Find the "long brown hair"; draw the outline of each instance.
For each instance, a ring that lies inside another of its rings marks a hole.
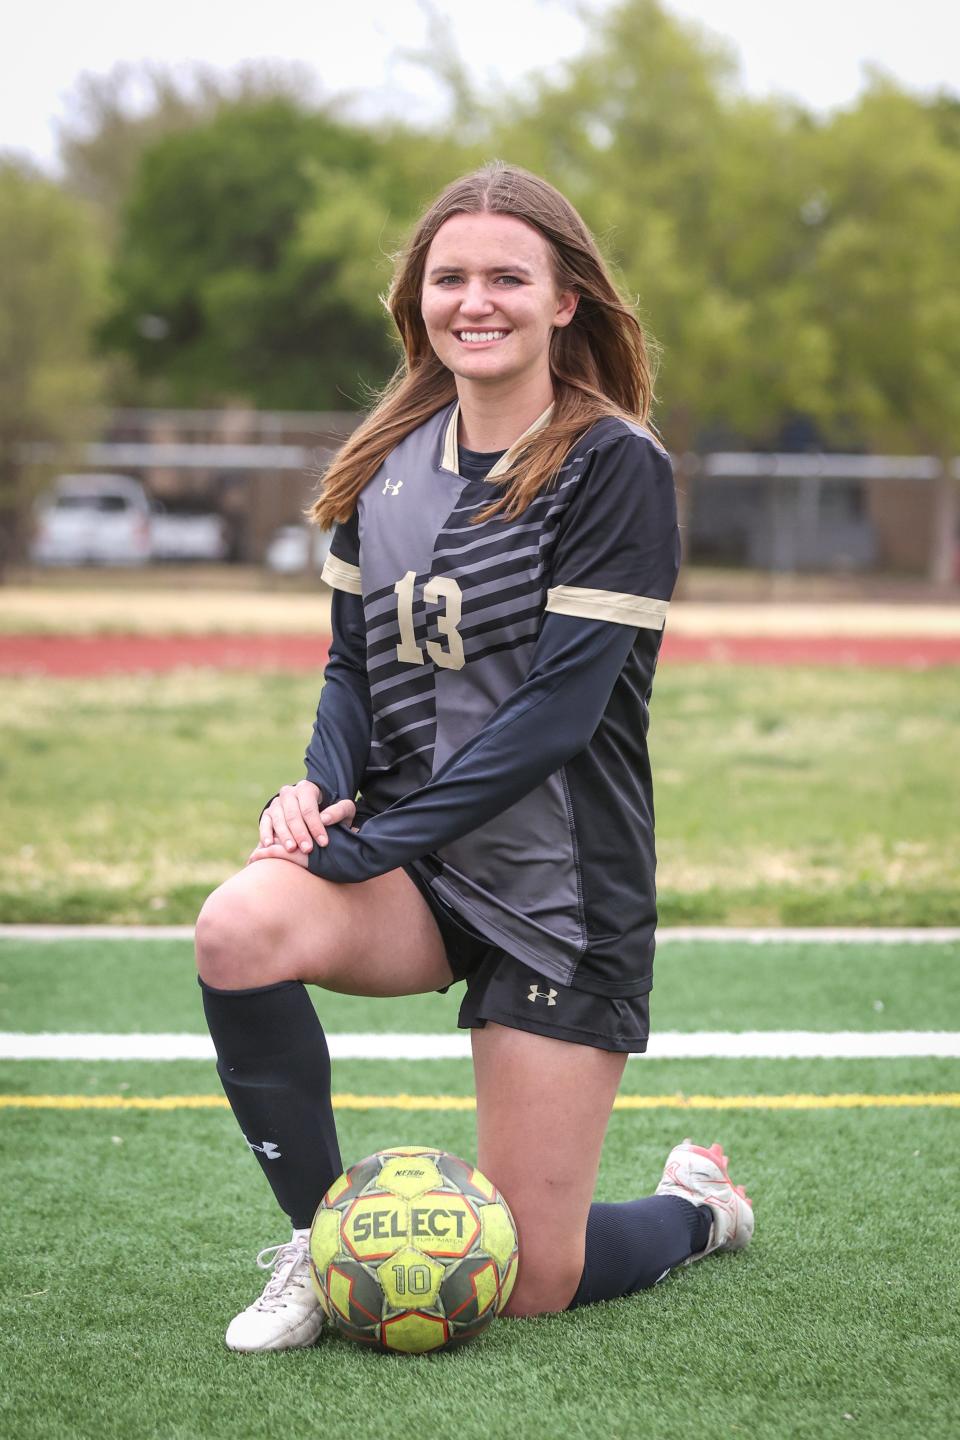
[[[599,419],[610,414],[646,423],[652,400],[652,375],[647,343],[638,318],[611,280],[593,237],[572,205],[548,182],[522,169],[497,161],[451,183],[425,213],[397,262],[387,304],[401,337],[405,356],[373,409],[338,452],[325,475],[320,496],[310,510],[310,518],[325,529],[351,516],[359,493],[399,442],[457,396],[455,378],[431,347],[420,311],[426,255],[443,222],[457,214],[495,213],[516,217],[541,232],[551,252],[557,289],[575,291],[580,298],[572,321],[551,335],[549,360],[555,395],[552,423],[531,435],[498,487],[495,500],[475,519],[484,520],[501,511],[508,519],[520,514],[556,473],[574,442]]]

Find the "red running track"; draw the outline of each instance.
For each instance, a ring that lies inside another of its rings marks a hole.
[[[0,635],[0,674],[90,677],[112,674],[167,673],[181,668],[272,669],[321,672],[327,660],[329,637],[322,635],[284,634],[217,634],[195,635],[113,634],[72,636],[56,635]]]
[[[298,634],[196,635],[108,635],[80,636],[56,635],[0,635],[0,675],[83,677],[137,673],[165,673],[181,668],[272,669],[321,673],[327,657],[328,636]],[[663,657],[671,663],[713,663],[733,665],[793,665],[874,666],[922,669],[941,665],[960,666],[960,636],[699,636],[668,633],[664,638]]]

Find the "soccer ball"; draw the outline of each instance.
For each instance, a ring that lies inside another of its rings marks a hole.
[[[458,1344],[482,1332],[506,1304],[517,1276],[518,1237],[510,1209],[495,1187],[469,1163],[437,1149],[406,1147],[381,1151],[355,1164],[330,1187],[316,1212],[310,1234],[310,1272],[326,1316],[340,1332],[354,1340],[385,1351],[419,1353]]]

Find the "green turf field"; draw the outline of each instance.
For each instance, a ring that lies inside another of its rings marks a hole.
[[[668,666],[658,675],[651,736],[658,819],[662,923],[930,925],[960,923],[960,687],[955,669],[911,671]],[[0,694],[1,778],[6,843],[0,846],[0,918],[9,921],[192,922],[205,895],[242,864],[255,842],[259,806],[283,781],[299,778],[319,685],[311,677],[193,671],[163,676],[128,676],[87,681],[7,679]]]
[[[0,1419],[10,1436],[286,1440],[407,1440],[427,1434],[466,1440],[563,1437],[757,1437],[946,1437],[954,1435],[960,1334],[956,1303],[960,1267],[955,1198],[960,1180],[959,1109],[929,1100],[960,1092],[957,1061],[919,1060],[635,1060],[628,1065],[622,1094],[646,1097],[652,1108],[617,1110],[611,1121],[600,1179],[600,1199],[624,1198],[654,1188],[669,1147],[685,1134],[723,1141],[756,1202],[757,1236],[751,1249],[678,1272],[653,1292],[572,1315],[496,1323],[484,1338],[454,1355],[406,1359],[365,1354],[329,1335],[312,1351],[256,1358],[231,1355],[222,1348],[223,1325],[263,1282],[252,1261],[257,1249],[284,1237],[262,1178],[224,1107],[177,1108],[178,1098],[219,1094],[212,1065],[205,1062],[0,1062],[0,1138],[6,1202],[1,1210],[6,1321],[0,1339]],[[652,1019],[657,1029],[960,1030],[960,946],[744,946],[671,943],[660,953]],[[188,945],[170,942],[1,942],[0,1030],[108,1032],[202,1030]],[[470,1110],[427,1108],[432,1098],[470,1096],[468,1061],[350,1061],[335,1066],[335,1090],[360,1099],[340,1112],[342,1150],[348,1162],[389,1143],[433,1143],[470,1157],[475,1147]],[[455,994],[391,1002],[317,997],[330,1031],[449,1031],[457,1002]],[[125,1101],[128,1108],[26,1109],[23,1100],[64,1096]],[[857,1109],[815,1108],[815,1097],[862,1096]],[[676,1109],[688,1096],[708,1097],[726,1109]],[[129,1108],[131,1100],[172,1097],[166,1110]],[[911,1109],[879,1105],[888,1096],[929,1098]],[[780,1108],[790,1096],[804,1096],[799,1109]],[[760,1110],[737,1102],[764,1096]]]

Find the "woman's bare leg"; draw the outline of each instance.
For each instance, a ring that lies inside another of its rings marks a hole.
[[[516,1286],[505,1313],[518,1316],[565,1310],[576,1292],[583,1271],[586,1222],[595,1187],[603,1139],[627,1056],[488,1023],[472,1032],[477,1099],[478,1163],[481,1172],[501,1190],[512,1209],[520,1237],[520,1263]]]
[[[513,1210],[520,1235],[520,1261],[517,1283],[505,1314],[530,1316],[636,1293],[658,1283],[678,1264],[716,1249],[739,1249],[748,1244],[754,1230],[750,1203],[729,1177],[724,1156],[684,1143],[672,1151],[656,1194],[613,1204],[592,1203],[603,1138],[626,1056],[490,1024],[472,1032],[478,1103],[479,1167],[501,1190]]]
[[[218,990],[238,990],[295,980],[354,995],[395,996],[428,992],[450,984],[453,978],[437,926],[417,887],[401,869],[358,884],[340,885],[318,878],[294,863],[273,859],[256,861],[229,879],[207,898],[196,925],[197,963],[202,981]]]

